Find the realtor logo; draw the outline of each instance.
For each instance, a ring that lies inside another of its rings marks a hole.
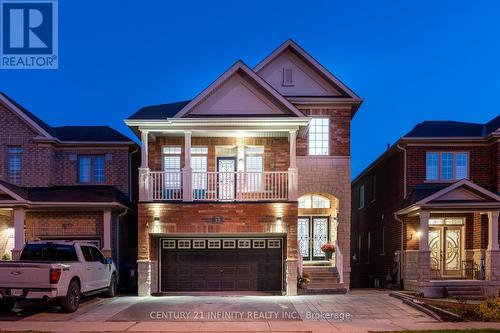
[[[0,52],[0,68],[5,69],[58,69],[58,34],[57,0],[0,0],[1,35]]]

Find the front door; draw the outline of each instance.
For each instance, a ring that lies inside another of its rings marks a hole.
[[[298,222],[298,240],[301,252],[304,260],[325,260],[325,255],[321,248],[321,246],[329,241],[329,217],[314,217],[299,217]]]
[[[218,157],[217,160],[218,182],[218,200],[234,200],[236,196],[236,158],[232,157]]]
[[[462,248],[463,250],[462,239],[462,227],[450,227],[444,226],[442,227],[433,227],[429,229],[429,246],[431,258],[431,269],[434,274],[433,278],[447,278],[459,277],[461,274]]]

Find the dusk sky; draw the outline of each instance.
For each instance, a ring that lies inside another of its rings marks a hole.
[[[475,122],[486,122],[500,114],[500,1],[431,1],[203,1],[93,1],[59,0],[59,70],[0,70],[0,91],[4,92],[51,125],[109,125],[136,139],[122,121],[143,106],[191,99],[240,58],[252,67],[288,38],[292,38],[334,74],[365,100],[352,123],[352,176],[355,176],[397,139],[422,120],[451,120]]]

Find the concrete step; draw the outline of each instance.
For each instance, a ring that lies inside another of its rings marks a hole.
[[[474,300],[484,299],[484,295],[483,290],[481,287],[471,286],[451,286],[449,287],[445,287],[445,294],[447,297],[454,298],[461,297],[465,299]]]
[[[343,294],[347,293],[347,289],[341,286],[340,286],[336,288],[320,289],[316,288],[298,289],[298,295],[311,295],[332,294]]]

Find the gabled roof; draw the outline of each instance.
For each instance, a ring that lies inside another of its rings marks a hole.
[[[409,195],[404,201],[401,209],[395,214],[402,215],[423,208],[445,208],[456,207],[465,209],[468,208],[480,207],[500,208],[500,196],[478,185],[467,179],[463,179],[452,184],[422,184],[414,187]]]
[[[5,94],[0,92],[0,103],[4,103],[10,110],[14,112],[23,120],[43,137],[53,140],[64,142],[84,142],[88,143],[97,142],[109,142],[132,143],[133,141],[116,130],[108,126],[71,126],[53,127],[44,122],[39,118],[11,98]]]
[[[240,60],[239,60],[228,69],[224,73],[205,89],[186,105],[174,116],[175,118],[186,117],[189,113],[191,111],[211,94],[221,86],[233,75],[239,72],[246,74],[249,78],[278,102],[295,116],[304,117],[305,115],[300,111],[265,81]]]
[[[314,69],[331,84],[338,89],[345,93],[345,97],[348,97],[361,102],[361,98],[317,61],[295,42],[291,39],[289,39],[286,41],[276,49],[269,55],[258,64],[254,67],[254,71],[258,73],[265,67],[287,50],[290,50],[299,56],[303,60],[307,63]]]
[[[404,138],[430,138],[473,137],[484,137],[500,129],[500,116],[498,116],[485,124],[451,121],[425,121],[416,125],[413,129],[404,136]]]

